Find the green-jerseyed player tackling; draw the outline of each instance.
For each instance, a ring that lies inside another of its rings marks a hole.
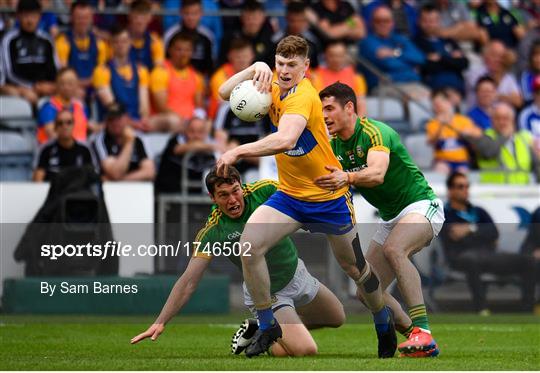
[[[156,321],[144,332],[133,338],[131,342],[136,343],[146,338],[157,339],[164,330],[165,324],[173,318],[188,301],[209,265],[212,256],[224,255],[241,269],[241,254],[237,247],[245,224],[255,209],[265,202],[277,189],[277,182],[270,180],[263,180],[249,184],[241,184],[240,175],[236,169],[231,166],[227,178],[218,176],[215,168],[206,176],[206,185],[214,204],[206,224],[199,232],[195,240],[197,252],[192,257],[186,269],[174,286]],[[317,352],[317,346],[308,329],[319,327],[338,327],[346,320],[342,304],[333,293],[308,272],[302,260],[298,258],[297,250],[290,237],[285,237],[269,250],[265,256],[271,281],[272,309],[282,329],[283,337],[271,346],[270,352],[274,356],[299,356],[312,355]],[[256,319],[247,319],[233,337],[232,344],[232,353],[239,354],[246,348],[258,328]],[[254,312],[254,303],[244,283],[244,298],[246,306]]]
[[[388,292],[384,294],[385,301],[394,313],[396,326],[408,339],[397,347],[403,356],[414,357],[436,356],[439,352],[438,346],[431,335],[418,272],[409,257],[429,244],[440,231],[444,221],[443,204],[436,196],[401,142],[399,135],[390,127],[384,123],[356,116],[356,95],[348,85],[337,82],[327,87],[320,92],[325,122],[330,133],[332,149],[343,167],[343,171],[333,167],[326,167],[331,173],[316,179],[315,183],[322,188],[332,190],[348,185],[355,187],[369,203],[379,210],[381,221],[368,249],[366,259],[374,267],[384,290],[396,278],[401,293],[408,307],[408,315]]]

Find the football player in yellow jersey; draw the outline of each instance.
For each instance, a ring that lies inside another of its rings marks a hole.
[[[272,91],[272,102],[270,113],[273,133],[258,141],[242,145],[223,154],[217,163],[218,173],[225,176],[229,167],[241,158],[275,155],[278,168],[279,188],[266,202],[255,210],[248,221],[242,234],[241,242],[251,244],[250,256],[242,255],[243,273],[247,287],[254,301],[260,327],[246,350],[246,355],[250,357],[266,352],[271,344],[282,336],[281,328],[273,316],[268,270],[264,255],[276,243],[284,237],[303,227],[313,232],[326,233],[337,261],[345,272],[354,280],[365,303],[373,313],[379,344],[379,357],[392,357],[398,345],[389,309],[385,307],[378,279],[363,256],[355,224],[352,196],[347,186],[330,191],[314,185],[313,179],[328,173],[324,166],[331,164],[341,169],[340,164],[332,153],[323,117],[321,102],[315,89],[305,77],[305,72],[309,68],[308,45],[305,39],[297,36],[287,36],[279,42],[276,51],[276,65],[277,81],[272,82],[272,71],[266,63],[258,62],[232,76],[219,88],[219,95],[227,101],[235,86],[244,80],[253,80],[260,91]]]

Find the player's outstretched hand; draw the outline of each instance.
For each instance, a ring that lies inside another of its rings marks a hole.
[[[228,177],[228,172],[229,166],[233,165],[238,159],[238,158],[235,152],[235,148],[224,153],[218,160],[216,164],[216,172],[218,176],[223,177]]]
[[[253,65],[254,72],[253,81],[257,88],[259,92],[263,93],[271,91],[271,86],[273,74],[271,69],[266,63],[262,62],[255,62]]]
[[[316,185],[323,189],[333,191],[338,189],[349,184],[348,173],[343,171],[335,166],[325,166],[326,169],[332,172],[330,174],[317,177],[314,181]]]
[[[164,330],[165,326],[164,324],[152,324],[146,331],[136,336],[131,339],[131,344],[135,344],[144,339],[149,338],[149,336],[152,341],[155,341]]]

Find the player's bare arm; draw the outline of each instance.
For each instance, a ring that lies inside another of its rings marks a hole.
[[[154,342],[164,330],[166,323],[170,321],[182,308],[189,300],[191,296],[196,289],[204,273],[208,267],[210,260],[205,258],[192,258],[189,263],[185,271],[180,277],[175,284],[169,295],[168,299],[164,305],[160,314],[154,323],[144,332],[136,336],[131,339],[131,344],[137,343],[144,339],[149,338]]]
[[[351,185],[359,187],[370,188],[382,184],[389,165],[389,155],[386,151],[370,150],[367,157],[367,166],[361,170],[356,172],[346,172],[332,166],[326,166],[327,171],[328,170],[332,172],[330,174],[321,176],[314,180],[315,184],[324,189],[331,190],[335,190],[346,185]]]
[[[223,154],[217,162],[218,175],[226,175],[228,166],[233,164],[240,159],[251,157],[256,157],[274,155],[294,148],[307,123],[306,119],[302,116],[297,114],[284,114],[280,120],[277,132],[271,134],[262,139],[252,143],[245,144],[230,150]]]
[[[268,92],[271,90],[271,86],[273,74],[269,66],[263,62],[255,62],[254,64],[230,77],[227,81],[220,86],[218,93],[223,100],[229,100],[232,90],[241,82],[252,79],[254,83],[259,83],[257,86],[260,92]]]

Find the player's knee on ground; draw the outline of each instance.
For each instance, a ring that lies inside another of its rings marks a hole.
[[[287,354],[282,356],[298,357],[316,355],[318,351],[316,343],[312,339],[310,342],[301,340],[302,341],[295,341],[295,343],[286,343],[286,350],[280,344],[279,347]],[[274,347],[276,344],[272,347],[272,354],[274,354]]]
[[[337,328],[341,326],[345,323],[346,319],[346,315],[344,311],[343,306],[341,306],[340,311],[342,312],[339,312],[328,322],[326,326],[329,327],[333,328]]]

